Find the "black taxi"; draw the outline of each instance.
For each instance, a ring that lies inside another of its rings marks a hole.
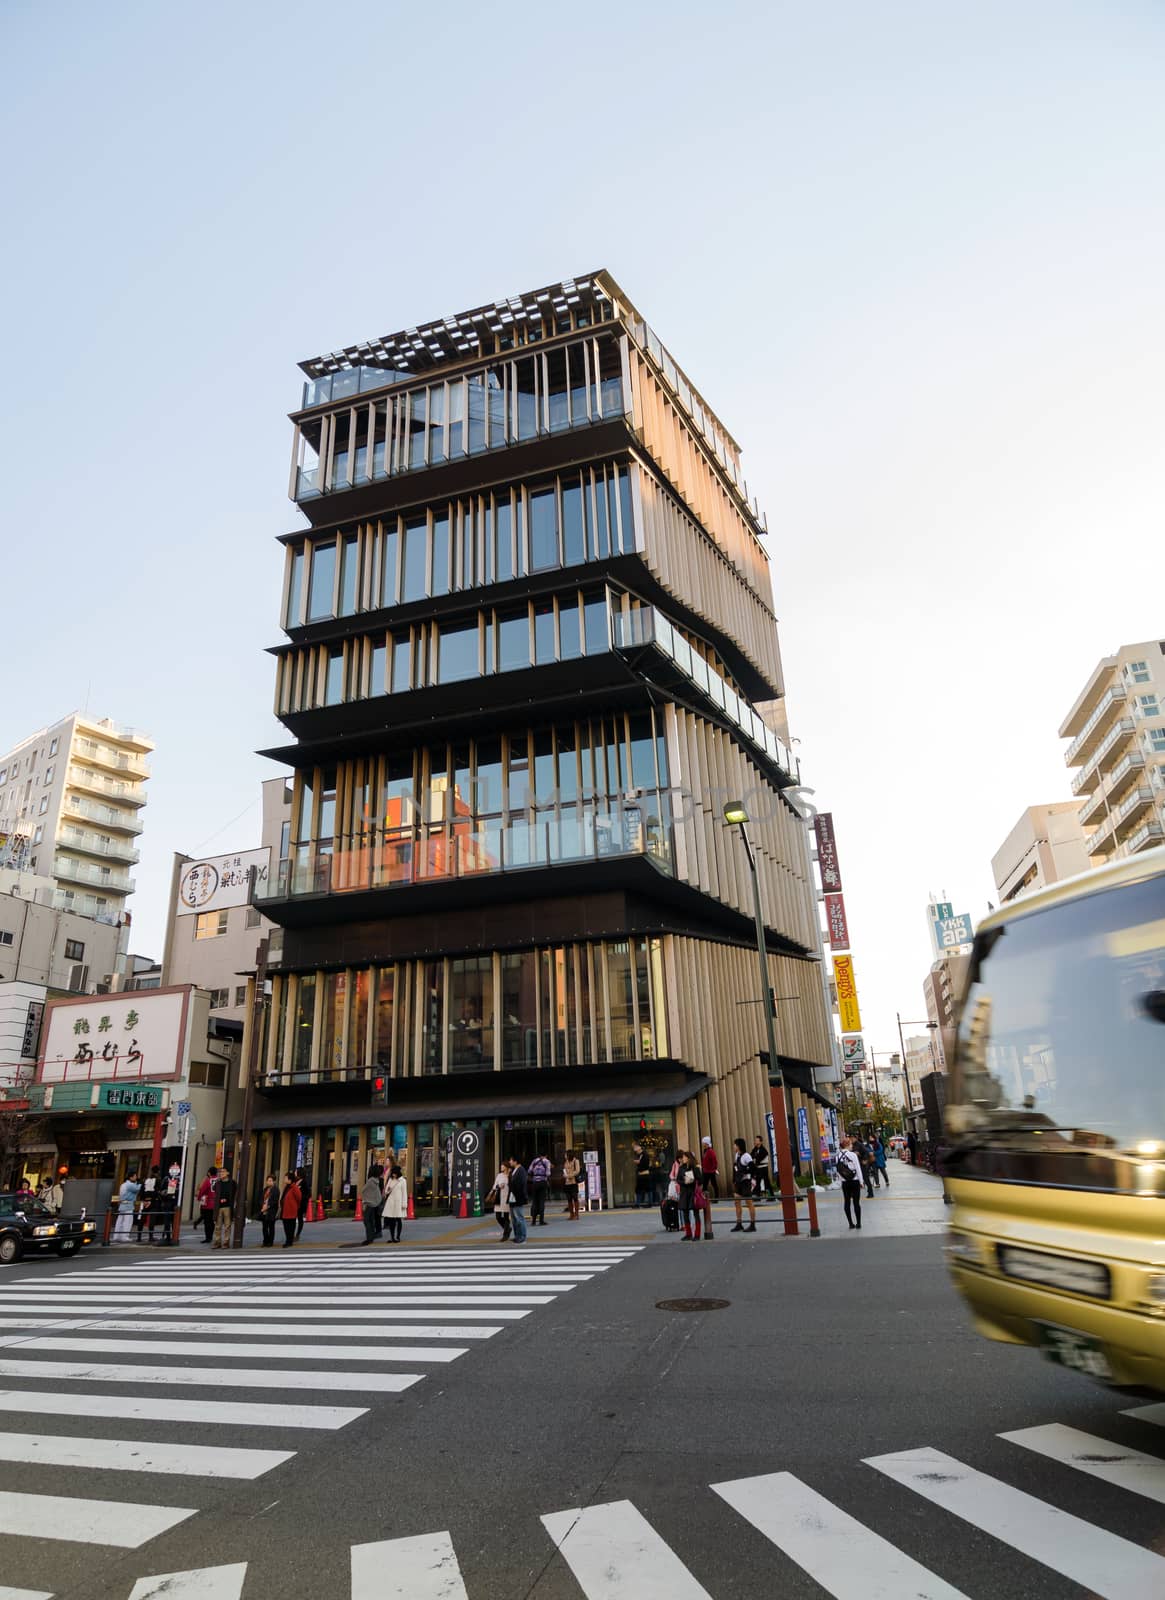
[[[28,1253],[52,1251],[61,1256],[76,1254],[84,1245],[94,1241],[97,1229],[97,1222],[79,1217],[58,1216],[34,1197],[9,1190],[0,1190],[0,1264],[12,1264]]]

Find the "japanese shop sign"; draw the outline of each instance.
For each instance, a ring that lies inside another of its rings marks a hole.
[[[182,1077],[185,1067],[190,985],[175,989],[134,992],[49,1002],[36,1081],[45,1083]]]
[[[832,813],[820,813],[815,818],[814,823],[822,888],[825,894],[838,893],[843,889],[838,861]]]
[[[264,848],[245,852],[205,859],[185,864],[180,870],[176,911],[179,916],[242,906],[247,903],[250,867],[255,867],[257,888],[265,884],[269,873],[270,849]]]
[[[161,1085],[153,1085],[136,1087],[129,1085],[102,1084],[94,1086],[94,1109],[153,1112],[163,1109],[165,1090]]]
[[[861,1036],[842,1038],[843,1070],[850,1075],[866,1065],[866,1059],[864,1041]]]
[[[834,960],[834,979],[837,993],[842,1034],[860,1032],[862,1027],[852,957],[848,955],[835,955]]]
[[[830,945],[835,949],[849,950],[850,946],[847,920],[843,896],[839,893],[829,893],[824,896],[828,936]]]

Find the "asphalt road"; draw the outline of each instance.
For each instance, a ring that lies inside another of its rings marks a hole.
[[[214,1257],[30,1262],[0,1277],[0,1597],[13,1589],[70,1600],[309,1597],[579,1600],[579,1595],[655,1600],[845,1596],[1049,1600],[1073,1595],[1165,1595],[1165,1430],[1122,1411],[1136,1405],[1021,1352],[978,1340],[945,1281],[939,1237],[836,1236],[818,1241],[733,1236],[718,1228],[714,1243],[562,1244],[554,1230],[523,1247],[415,1248]],[[1055,1423],[1094,1436],[1093,1471],[1125,1473],[1138,1489],[1112,1483],[999,1435]],[[277,1406],[243,1422],[75,1415],[69,1407]],[[142,1531],[162,1507],[192,1513],[131,1549],[100,1542],[112,1527]],[[45,1496],[105,1504],[80,1542],[72,1503],[56,1522]],[[306,1427],[293,1405],[361,1411],[329,1427]],[[115,1467],[55,1464],[84,1446],[113,1452]],[[657,1309],[668,1298],[723,1299],[723,1309],[687,1313]],[[418,1377],[398,1393],[363,1389],[396,1373]],[[15,1529],[32,1508],[52,1536],[26,1537]],[[250,1353],[176,1350],[173,1345],[251,1344]],[[189,1384],[179,1373],[200,1367],[233,1380]],[[142,1578],[193,1571],[199,1576],[161,1588]],[[294,1452],[284,1461],[232,1456],[236,1450]],[[138,1368],[94,1380],[95,1362]],[[961,1513],[925,1497],[966,1494]],[[414,1352],[457,1348],[467,1353],[446,1361]],[[1047,1565],[1048,1558],[1088,1578],[1082,1585]],[[228,1479],[203,1475],[222,1467],[258,1475]],[[450,1314],[454,1344],[432,1332]],[[315,1388],[354,1373],[353,1388]],[[409,1539],[355,1556],[352,1547]],[[246,1574],[206,1570],[246,1563]],[[463,1332],[499,1325],[487,1339]],[[951,1460],[905,1454],[930,1449]],[[926,1572],[895,1565],[905,1555]]]

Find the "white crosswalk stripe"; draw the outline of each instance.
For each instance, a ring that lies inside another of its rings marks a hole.
[[[128,1600],[240,1600],[247,1569],[247,1562],[225,1566],[207,1567],[143,1578],[136,1583]]]
[[[950,1512],[1106,1600],[1126,1600],[1131,1593],[1165,1594],[1165,1558],[964,1464],[937,1449],[925,1448],[868,1458],[866,1464]]]
[[[622,1600],[633,1595],[638,1600],[712,1600],[710,1595],[630,1501],[626,1500],[542,1516],[542,1522],[588,1600]]]
[[[402,1393],[577,1287],[631,1258],[635,1250],[531,1250],[523,1257],[409,1249],[390,1259],[386,1252],[312,1252],[293,1257],[241,1254],[117,1263],[63,1280],[17,1274],[0,1284],[0,1412],[11,1427],[0,1431],[0,1491],[0,1570],[5,1536],[135,1549],[197,1513],[195,1508],[148,1504],[129,1491],[101,1499],[99,1485],[119,1473],[181,1477],[185,1501],[202,1480],[253,1480],[294,1460],[295,1449],[190,1442],[190,1426],[278,1430],[277,1445],[291,1445],[298,1430],[339,1430],[366,1414],[369,1397]],[[463,1600],[464,1593],[452,1548],[436,1549],[432,1539],[391,1541],[394,1577],[380,1576],[379,1594]],[[247,1567],[235,1564],[141,1578],[131,1599],[241,1600]],[[100,1424],[92,1433],[35,1431],[39,1418]],[[78,1495],[36,1493],[40,1471],[53,1473],[53,1486],[94,1485]],[[212,1399],[214,1391],[263,1391],[280,1391],[269,1405],[245,1395]],[[328,1393],[350,1393],[358,1404],[327,1405]],[[0,1600],[29,1600],[28,1591],[0,1590]],[[148,1424],[158,1424],[158,1438],[139,1437]]]
[[[1165,1461],[1136,1451],[1116,1446],[1105,1440],[1068,1426],[1052,1424],[1001,1434],[1002,1438],[1116,1486],[1165,1504]]]
[[[351,1600],[468,1600],[460,1569],[449,1534],[443,1532],[431,1535],[401,1538],[353,1546],[351,1552]]]
[[[1123,1414],[1138,1420],[1165,1427],[1165,1403],[1154,1403],[1126,1410]]]
[[[53,1595],[49,1592],[13,1588],[0,1584],[0,1600],[53,1600]]]

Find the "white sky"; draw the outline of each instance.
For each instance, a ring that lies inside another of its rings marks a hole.
[[[745,473],[767,512],[793,731],[819,805],[833,809],[868,1042],[896,1049],[894,1011],[920,1018],[928,952],[923,907],[932,888],[979,917],[992,896],[989,859],[1025,805],[1070,797],[1056,727],[1096,659],[1122,642],[1165,636],[1162,584],[1165,8],[1147,3],[622,4],[616,11],[349,3],[57,4],[10,0],[0,15],[0,129],[4,136],[4,613],[9,692],[0,706],[0,748],[77,706],[149,729],[158,742],[134,907],[134,949],[160,955],[171,852],[241,849],[258,838],[258,782],[273,771],[251,752],[282,737],[270,713],[280,558],[275,536],[301,522],[284,496],[300,358],[598,266],[613,271],[744,446]]]

